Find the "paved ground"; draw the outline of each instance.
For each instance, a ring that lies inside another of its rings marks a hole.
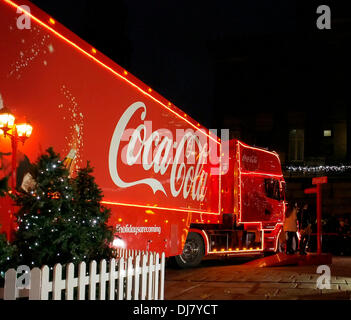
[[[250,268],[243,265],[243,261],[233,259],[225,261],[204,261],[200,267],[191,269],[180,270],[169,267],[166,270],[165,299],[170,300],[174,299],[185,300],[233,300],[252,299],[256,300],[269,299],[344,299],[351,300],[351,257],[333,257],[333,263],[331,266],[331,289],[320,290],[316,288],[316,284],[317,278],[321,275],[316,273],[317,266],[295,266],[260,268]]]

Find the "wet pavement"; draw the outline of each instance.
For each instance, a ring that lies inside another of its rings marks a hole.
[[[325,289],[321,290],[317,288],[317,279],[322,275],[317,273],[317,266],[293,266],[275,267],[255,268],[244,265],[244,260],[233,259],[227,260],[213,260],[203,261],[200,267],[189,269],[178,269],[167,267],[166,271],[165,294],[165,300],[252,300],[281,299],[285,300],[316,299],[351,299],[351,257],[333,257],[333,262],[330,268],[331,273],[330,282],[330,289]]]

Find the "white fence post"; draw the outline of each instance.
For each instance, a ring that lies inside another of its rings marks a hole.
[[[125,267],[124,259],[123,257],[119,259],[118,264],[118,278],[117,287],[118,285],[117,292],[117,299],[119,300],[123,300],[124,279]]]
[[[100,261],[100,281],[99,279],[100,284],[99,289],[99,300],[105,300],[106,292],[106,282],[108,279],[108,275],[106,272],[106,260],[104,259]]]
[[[114,258],[113,257],[110,261],[109,272],[109,300],[115,300],[115,281],[117,277],[116,274],[116,262]]]
[[[160,272],[160,300],[164,300],[164,294],[165,276],[165,254],[163,251],[161,259]]]
[[[132,285],[133,269],[133,260],[132,256],[130,256],[127,261],[126,278],[126,300],[131,300],[132,296]]]
[[[49,292],[52,291],[52,282],[50,282],[50,271],[48,266],[43,266],[41,270],[41,291],[40,296],[41,300],[48,300],[49,298]]]
[[[16,300],[17,296],[16,282],[17,280],[17,273],[15,269],[9,269],[5,274],[5,279],[4,296],[4,300]]]
[[[41,279],[42,275],[41,274],[41,270],[38,268],[33,268],[31,271],[29,296],[29,300],[40,300],[41,298]]]
[[[135,259],[134,262],[134,275],[133,294],[133,298],[134,300],[138,300],[139,298],[139,283],[141,271],[140,264],[140,254],[138,254]]]
[[[77,280],[75,284],[75,280],[74,275],[74,267],[73,263],[69,263],[66,267],[66,282],[65,299],[68,300],[73,300],[74,298],[74,289],[77,285]]]
[[[86,294],[86,285],[89,284],[89,276],[86,276],[86,264],[85,262],[81,262],[78,267],[78,300],[85,300]]]
[[[53,295],[53,300],[61,300],[61,294],[63,289],[65,289],[65,284],[66,286],[65,280],[62,280],[62,265],[59,263],[54,266],[53,277],[53,289],[52,287]]]
[[[154,262],[153,259],[154,258],[153,253],[150,253],[149,257],[148,274],[148,290],[147,299],[152,301],[153,297],[153,277],[154,270],[153,265],[154,267],[153,262]]]
[[[96,298],[96,283],[98,283],[99,279],[99,275],[97,275],[97,263],[95,260],[90,263],[89,276],[89,300],[95,300]]]
[[[141,278],[141,295],[140,299],[143,300],[147,299],[146,298],[147,280],[147,263],[148,255],[146,254],[144,254],[142,258]]]

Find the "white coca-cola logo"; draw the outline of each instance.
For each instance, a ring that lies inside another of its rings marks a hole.
[[[245,162],[252,164],[256,164],[258,163],[258,159],[257,156],[253,155],[249,156],[250,155],[246,155],[244,154],[242,158],[242,161]]]
[[[164,183],[169,183],[169,189],[173,197],[178,197],[180,194],[186,200],[190,195],[192,200],[203,201],[207,190],[206,186],[207,182],[208,174],[204,169],[204,165],[207,161],[209,150],[208,143],[204,143],[194,131],[186,131],[174,141],[170,130],[164,129],[149,132],[146,119],[147,109],[143,102],[136,102],[128,107],[118,122],[115,129],[111,140],[109,154],[109,167],[110,175],[115,185],[121,188],[127,188],[143,184],[149,186],[155,194],[158,190],[167,196],[166,188],[161,181],[151,176],[155,176],[154,174],[164,175],[170,171],[170,179],[164,179]],[[119,167],[119,156],[123,164],[131,167],[135,165],[141,165],[144,171],[148,171],[152,169],[154,173],[149,174],[149,177],[133,181],[127,181],[127,177],[122,177],[122,172]],[[127,128],[128,124],[139,109],[141,110],[140,120],[143,122],[134,129]],[[122,148],[121,141],[128,141],[127,145]],[[175,149],[175,153],[173,157],[173,149]]]

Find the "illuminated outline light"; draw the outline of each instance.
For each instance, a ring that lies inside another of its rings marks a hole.
[[[238,172],[238,194],[239,198],[238,201],[240,202],[238,206],[239,208],[239,224],[255,224],[259,225],[259,229],[263,232],[262,237],[263,237],[262,242],[262,251],[264,247],[264,231],[275,231],[281,225],[284,223],[275,223],[274,229],[264,229],[261,222],[242,222],[242,213],[241,190],[241,175],[249,175],[264,176],[268,176],[282,179],[283,177],[282,173],[281,175],[264,172],[246,172],[241,170],[241,156],[240,147],[242,147],[267,153],[276,157],[281,165],[279,157],[277,153],[254,147],[249,146],[237,140],[237,152],[238,160],[237,158]],[[275,246],[275,252],[277,249],[279,237],[281,231],[281,227],[277,236],[276,235]],[[283,201],[283,215],[285,212],[285,201]],[[279,181],[281,188],[282,186],[282,181]]]
[[[206,133],[202,130],[199,130],[197,126],[188,120],[184,117],[175,111],[171,109],[165,104],[151,95],[146,91],[141,88],[137,85],[120,74],[112,68],[108,66],[104,63],[83,49],[75,43],[67,38],[63,35],[52,28],[31,13],[22,8],[18,5],[10,0],[4,0],[4,2],[8,4],[17,9],[20,8],[20,10],[46,29],[53,33],[58,37],[63,40],[94,61],[115,75],[124,80],[132,86],[159,104],[178,117],[186,122],[191,126],[197,130],[201,132],[210,139],[214,141],[218,144],[220,144],[217,139]],[[146,89],[149,90],[150,88]]]
[[[241,175],[249,175],[268,176],[278,178],[283,178],[283,177],[282,173],[281,175],[264,172],[256,172],[242,171],[241,168],[241,156],[240,149],[241,145],[242,147],[258,151],[267,153],[271,155],[274,155],[278,160],[280,165],[281,163],[278,154],[275,152],[265,150],[260,148],[249,146],[245,144],[238,140],[237,141],[238,167],[239,175],[238,173],[239,181],[238,191],[240,202],[239,211],[239,223],[252,224],[259,224],[262,231],[262,222],[243,222],[242,219],[242,212],[241,191]],[[285,212],[285,202],[283,202],[284,210]],[[278,225],[279,223],[275,224]]]
[[[207,234],[204,230],[201,230],[201,233],[205,236],[206,240],[206,245],[207,253],[205,254],[220,254],[229,253],[229,254],[233,253],[237,254],[244,253],[253,253],[262,252],[264,249],[264,231],[263,229],[261,230],[262,234],[261,248],[259,249],[255,249],[249,250],[251,249],[245,250],[234,250],[228,251],[230,250],[220,251],[209,251],[209,240]],[[191,232],[191,229],[188,231]]]
[[[133,204],[123,203],[108,201],[101,201],[102,204],[111,205],[122,206],[133,207],[149,209],[155,209],[172,211],[185,212],[189,212],[202,214],[206,214],[219,215],[219,213],[215,212],[211,212],[195,210],[188,208],[190,209],[173,208],[153,206],[141,205]]]
[[[105,64],[101,61],[83,49],[75,43],[64,36],[42,21],[31,13],[22,8],[19,9],[39,24],[76,49],[115,75],[122,79],[145,95],[153,100],[181,119],[187,123],[195,129],[203,134],[220,145],[219,139],[214,138],[210,135],[199,129],[197,126],[186,119],[187,115],[182,116],[162,102],[154,97],[134,83],[129,80],[110,67]],[[177,211],[199,213],[214,214],[219,215],[220,211],[217,213],[202,211],[180,209],[170,208],[162,208],[158,208],[164,210]],[[125,206],[130,206],[145,208],[151,208],[155,209],[156,207],[137,205],[123,203],[104,201],[102,203],[114,205]],[[4,2],[8,4],[17,9],[20,6],[10,0],[4,0]]]

